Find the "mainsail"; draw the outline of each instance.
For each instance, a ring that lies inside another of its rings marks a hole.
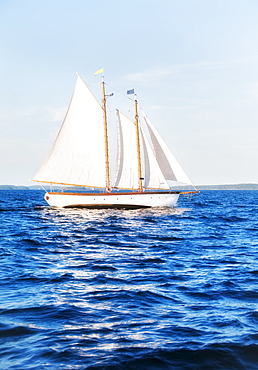
[[[143,111],[142,111],[150,136],[152,143],[156,159],[166,181],[170,181],[193,185],[191,181],[184,171],[163,140],[157,131]]]
[[[118,135],[118,144],[117,167],[116,179],[114,186],[118,188],[134,189],[138,189],[138,177],[137,148],[135,129],[136,131],[135,123],[128,118],[117,109]],[[164,177],[160,169],[142,128],[140,128],[141,146],[143,150],[143,160],[142,167],[144,189],[169,189],[169,186]]]
[[[141,133],[143,151],[144,155],[144,186],[145,188],[154,189],[169,189],[169,186],[163,175],[152,150],[144,132],[141,127],[140,131]]]
[[[62,184],[95,187],[105,187],[105,149],[103,137],[103,112],[101,106],[79,75],[78,76],[73,95],[68,110],[61,128],[49,155],[33,179],[35,181]]]
[[[125,189],[138,189],[138,169],[137,164],[135,131],[135,124],[128,118],[118,110],[116,112],[117,116],[118,132],[118,141],[117,164],[116,178],[115,181],[114,186],[118,188]]]

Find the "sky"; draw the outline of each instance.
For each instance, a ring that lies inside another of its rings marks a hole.
[[[29,180],[34,177],[51,147],[61,125],[75,85],[77,71],[93,90],[99,89],[100,78],[93,73],[103,67],[105,71],[105,81],[110,92],[115,92],[111,106],[117,102],[119,110],[128,109],[126,103],[122,103],[120,97],[129,89],[135,88],[140,104],[195,185],[209,184],[258,183],[258,0],[38,0],[0,0],[0,184],[33,185]]]

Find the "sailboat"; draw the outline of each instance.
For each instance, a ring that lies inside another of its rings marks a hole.
[[[171,183],[176,184],[182,183],[193,185],[144,112],[143,126],[139,120],[139,109],[137,96],[132,89],[127,92],[134,95],[134,109],[135,121],[131,120],[118,110],[116,111],[118,132],[117,161],[115,179],[111,183],[109,144],[106,103],[108,95],[106,95],[103,68],[94,74],[102,73],[102,80],[101,85],[102,99],[100,104],[78,73],[74,91],[63,123],[51,150],[48,156],[36,174],[32,181],[60,186],[59,190],[46,192],[44,198],[50,206],[59,207],[114,208],[174,207],[181,192],[171,190]],[[74,191],[74,187],[84,189],[83,191]],[[64,191],[63,186],[69,186]],[[91,188],[90,192],[84,188]],[[146,133],[143,127],[147,128]]]

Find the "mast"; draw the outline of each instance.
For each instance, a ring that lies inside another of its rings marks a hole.
[[[143,192],[143,181],[141,165],[141,159],[140,146],[139,127],[138,105],[137,99],[137,95],[135,94],[134,94],[134,103],[135,117],[136,135],[136,141],[137,153],[138,171],[138,192]]]
[[[102,101],[103,117],[104,133],[105,153],[105,158],[106,178],[106,190],[107,192],[111,192],[110,179],[109,158],[108,137],[107,122],[106,105],[105,84],[104,81],[104,75],[102,75],[102,83],[101,81],[102,89]]]

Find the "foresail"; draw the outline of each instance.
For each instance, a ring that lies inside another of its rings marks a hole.
[[[33,179],[34,181],[97,187],[105,187],[105,160],[103,128],[103,113],[100,105],[82,79],[78,76],[73,95],[66,116],[58,135],[49,155]]]
[[[142,143],[144,155],[144,187],[146,188],[157,189],[169,189],[169,186],[163,175],[157,162],[153,152],[148,142],[145,134],[143,130],[141,129],[141,133]]]
[[[114,183],[114,187],[125,189],[138,189],[138,176],[137,157],[136,155],[137,151],[136,147],[135,124],[118,110],[117,110],[118,138],[118,148],[117,163],[116,178]]]
[[[153,150],[155,154],[156,159],[163,174],[165,179],[168,181],[174,181],[186,184],[193,184],[189,178],[184,171],[163,140],[146,115],[142,112],[149,132],[153,147]]]

